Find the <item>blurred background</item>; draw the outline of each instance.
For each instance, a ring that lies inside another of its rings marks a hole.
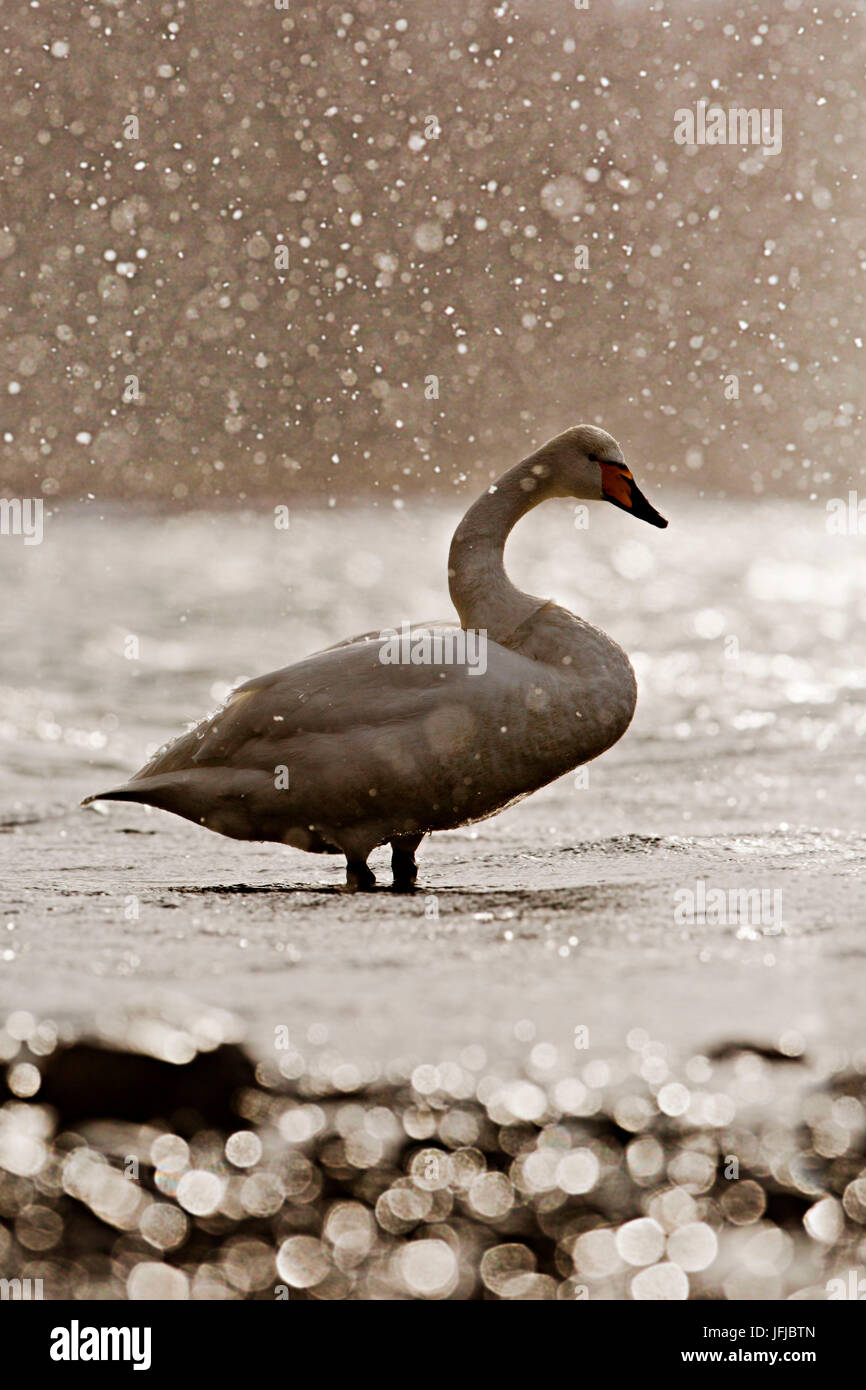
[[[55,0],[3,9],[0,133],[0,750],[0,1271],[44,1281],[46,1297],[291,1298],[819,1298],[866,1259],[866,1056],[862,1037],[866,885],[862,745],[866,729],[866,522],[858,496],[863,305],[863,4],[570,0],[299,3],[295,0]],[[357,632],[445,615],[448,540],[469,496],[545,439],[581,419],[606,426],[671,526],[657,531],[610,507],[538,509],[508,547],[513,579],[598,623],[628,650],[641,686],[634,726],[610,754],[489,821],[435,836],[423,848],[419,896],[341,894],[342,865],[279,847],[230,841],[144,807],[77,804],[120,779],[242,680]],[[782,113],[782,150],[676,143],[677,112],[701,102]],[[781,921],[681,922],[674,905],[700,883],[779,896]],[[45,499],[44,536],[18,528],[7,500]]]
[[[530,0],[517,6],[477,0],[382,0],[278,7],[282,0],[150,4],[54,2],[4,14],[5,81],[0,125],[1,492],[50,498],[141,499],[173,507],[261,498],[281,500],[467,491],[572,422],[594,420],[617,435],[642,476],[720,492],[830,494],[844,490],[858,467],[862,422],[856,378],[863,351],[863,5],[657,2]],[[677,145],[674,112],[699,101],[782,110],[783,150]]]

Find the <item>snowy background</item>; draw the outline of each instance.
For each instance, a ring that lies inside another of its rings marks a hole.
[[[275,6],[274,0],[149,4],[53,2],[4,10],[4,99],[0,113],[0,398],[3,402],[0,488],[26,496],[140,498],[185,508],[200,501],[454,492],[469,489],[577,419],[597,420],[618,436],[643,477],[724,491],[843,493],[860,461],[858,365],[862,360],[863,5],[627,3],[530,0],[518,6],[461,0]],[[676,145],[674,111],[700,100],[783,111],[783,151]],[[725,378],[738,377],[739,400],[725,398]],[[588,266],[575,268],[577,247],[587,247]]]

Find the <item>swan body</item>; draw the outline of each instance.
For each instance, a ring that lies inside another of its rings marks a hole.
[[[85,800],[109,799],[141,802],[168,810],[232,838],[276,842],[317,853],[343,853],[347,860],[347,887],[370,888],[375,881],[366,861],[374,847],[391,842],[395,887],[411,890],[416,879],[415,850],[425,834],[485,818],[605,751],[625,733],[635,709],[636,685],[629,659],[611,638],[554,603],[522,593],[507,580],[502,560],[505,539],[518,517],[548,497],[569,495],[609,501],[662,527],[667,524],[639,492],[612,437],[593,426],[578,426],[557,437],[505,474],[471,507],[453,536],[448,581],[461,623],[428,623],[405,630],[399,646],[386,633],[367,633],[239,686],[219,711],[163,749],[123,786]],[[483,645],[483,663],[475,660],[467,632]]]

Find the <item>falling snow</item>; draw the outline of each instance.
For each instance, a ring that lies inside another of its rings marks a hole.
[[[3,199],[0,209],[0,396],[5,402],[1,463],[6,487],[63,494],[148,495],[167,501],[292,487],[339,498],[365,486],[389,493],[470,484],[579,417],[604,422],[641,460],[642,473],[759,492],[810,487],[827,474],[844,485],[861,454],[858,390],[863,315],[861,205],[856,169],[863,115],[859,46],[843,41],[854,14],[826,5],[723,5],[691,15],[679,7],[513,10],[473,0],[448,13],[375,0],[338,8],[279,9],[264,0],[209,8],[205,30],[181,0],[159,7],[77,6],[66,1],[8,18],[5,99],[0,117]],[[673,141],[674,110],[700,100],[784,111],[784,147],[777,158],[746,147],[682,147]],[[131,374],[139,394],[123,398]]]

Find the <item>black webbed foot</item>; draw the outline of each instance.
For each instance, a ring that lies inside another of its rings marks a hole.
[[[391,840],[392,852],[391,862],[393,877],[392,891],[402,893],[411,893],[415,891],[418,871],[415,859],[415,853],[422,837],[409,836]]]
[[[347,873],[345,891],[353,892],[358,891],[369,891],[377,885],[375,875],[365,861],[355,860],[347,860]]]

